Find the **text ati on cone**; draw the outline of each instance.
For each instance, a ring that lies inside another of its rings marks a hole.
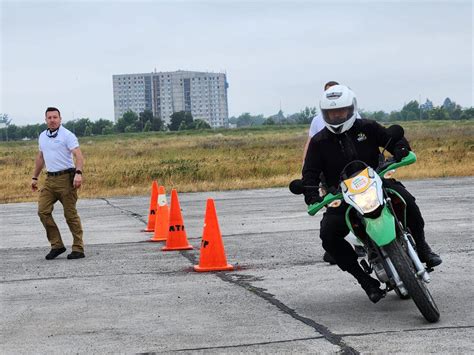
[[[166,241],[166,245],[160,250],[166,251],[181,250],[186,250],[193,249],[193,246],[188,243],[180,206],[176,189],[172,189],[171,194],[170,206],[169,221],[168,237]]]
[[[150,203],[147,226],[145,230],[142,231],[146,232],[154,232],[155,226],[156,212],[157,206],[158,190],[158,186],[157,181],[153,181],[152,186],[151,196],[150,199]]]
[[[164,186],[159,186],[158,193],[157,209],[156,214],[154,234],[153,236],[149,241],[153,242],[157,242],[166,241],[168,237],[169,231],[169,210],[166,198],[166,194]]]
[[[207,199],[206,209],[203,232],[200,251],[199,265],[194,265],[194,270],[199,272],[218,271],[227,271],[234,270],[233,266],[227,263],[223,242],[217,218],[217,216],[213,199]]]

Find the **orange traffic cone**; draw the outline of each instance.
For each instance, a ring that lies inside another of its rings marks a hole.
[[[223,271],[234,270],[233,266],[227,263],[223,243],[213,199],[208,199],[207,201],[203,232],[200,251],[199,265],[194,265],[194,270],[199,272],[212,271]]]
[[[177,193],[176,189],[172,189],[171,194],[170,208],[169,223],[169,232],[168,237],[166,241],[166,246],[160,249],[164,251],[181,250],[188,250],[194,248],[188,242],[186,234]]]
[[[168,237],[169,229],[169,209],[167,204],[165,188],[163,186],[159,186],[158,193],[158,202],[156,215],[154,235],[149,241],[154,242],[166,241]]]
[[[153,232],[155,228],[156,210],[157,206],[158,186],[157,182],[153,181],[150,201],[150,205],[148,217],[148,221],[146,229],[142,230],[144,232]]]

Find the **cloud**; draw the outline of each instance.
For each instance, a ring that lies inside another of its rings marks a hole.
[[[277,112],[281,103],[285,113],[298,112],[306,106],[316,106],[323,84],[329,80],[337,80],[350,86],[357,92],[361,106],[366,109],[391,111],[414,99],[429,97],[437,105],[447,96],[463,106],[472,106],[472,3],[467,1],[450,2],[408,1],[401,2],[279,1],[226,1],[132,2],[97,1],[93,2],[2,2],[1,112],[7,112],[17,124],[33,123],[42,118],[45,106],[53,104],[63,109],[65,120],[80,117],[113,119],[112,74],[176,70],[227,71],[229,85],[229,115],[238,115],[243,112],[268,115]]]

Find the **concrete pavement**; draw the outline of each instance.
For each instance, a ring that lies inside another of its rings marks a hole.
[[[472,297],[473,216],[472,205],[474,177],[411,181],[404,183],[416,197],[425,218],[427,235],[432,247],[442,255],[444,262],[432,275],[431,290],[441,312],[441,321],[433,325],[425,321],[411,300],[400,300],[393,293],[374,306],[349,275],[322,261],[322,250],[318,236],[320,216],[308,217],[301,197],[291,195],[287,189],[273,189],[179,194],[188,239],[196,250],[179,252],[161,252],[162,243],[147,243],[150,234],[138,232],[145,227],[149,197],[80,200],[78,207],[85,231],[86,259],[66,261],[65,254],[50,262],[44,259],[49,247],[37,215],[35,203],[0,204],[1,307],[0,337],[1,353],[137,353],[160,352],[211,353],[421,353],[474,353],[474,317]],[[214,197],[229,264],[237,265],[237,271],[205,274],[192,272],[192,266],[198,262],[206,198]],[[55,216],[68,247],[72,240],[61,212],[61,204],[56,204]]]

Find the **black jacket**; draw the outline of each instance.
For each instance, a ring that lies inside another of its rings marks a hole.
[[[354,160],[361,160],[373,168],[377,168],[380,151],[379,147],[385,147],[390,139],[387,129],[374,121],[366,119],[357,119],[349,130],[341,134],[334,134],[325,128],[313,137],[310,142],[302,171],[304,186],[318,186],[320,182],[320,174],[323,173],[328,187],[337,187],[340,181],[340,175],[346,164]],[[387,149],[392,155],[396,149],[406,148],[410,150],[408,142],[405,138],[395,142],[391,142],[387,147]]]

